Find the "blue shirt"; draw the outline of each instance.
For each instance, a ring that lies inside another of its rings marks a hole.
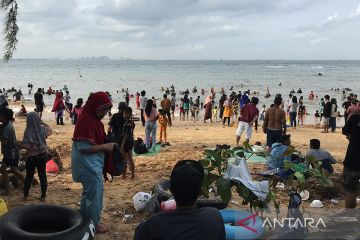
[[[72,175],[74,181],[79,181],[87,177],[97,175],[102,177],[103,171],[105,152],[101,152],[89,154],[84,154],[79,151],[83,150],[88,149],[92,147],[90,143],[83,141],[74,141],[72,147],[72,154],[71,158],[72,166]]]
[[[281,170],[284,166],[284,160],[291,161],[291,155],[287,156],[284,156],[284,153],[288,148],[289,147],[280,143],[274,143],[272,146],[272,150],[269,158],[267,161],[268,168],[271,170],[272,169],[280,168]]]

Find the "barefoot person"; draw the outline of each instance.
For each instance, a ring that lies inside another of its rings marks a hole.
[[[280,96],[276,96],[274,102],[274,106],[268,109],[265,114],[265,118],[262,126],[263,130],[267,135],[267,145],[269,152],[271,152],[271,148],[273,143],[280,142],[282,134],[286,134],[286,116],[285,111],[280,108],[280,106],[282,103],[282,99]]]
[[[332,103],[330,101],[330,97],[329,95],[325,95],[324,97],[324,101],[323,116],[323,125],[324,129],[323,129],[322,133],[327,133],[329,132],[330,116],[331,118]]]
[[[57,92],[56,95],[53,106],[52,111],[53,112],[55,112],[56,122],[57,120],[57,125],[64,125],[63,116],[65,108],[65,106],[63,100],[62,94],[61,92]]]
[[[121,152],[123,155],[124,161],[126,161],[124,170],[123,175],[124,180],[126,178],[127,166],[130,165],[131,177],[133,180],[135,177],[135,166],[132,153],[133,148],[134,144],[134,131],[135,125],[134,121],[132,117],[132,108],[130,107],[126,107],[123,111],[123,116],[125,121],[124,124],[123,136],[122,143],[120,148]]]
[[[83,191],[81,199],[80,211],[90,217],[95,224],[97,233],[104,233],[108,231],[107,227],[100,223],[100,217],[103,205],[103,169],[105,153],[106,152],[112,153],[115,143],[104,143],[105,139],[105,132],[103,123],[101,121],[108,112],[112,105],[110,98],[105,92],[98,92],[89,96],[87,101],[75,127],[73,138],[72,153],[71,159],[73,180],[81,183],[83,187]]]
[[[35,104],[36,108],[36,111],[39,115],[41,120],[42,116],[42,113],[44,109],[45,105],[43,99],[42,89],[40,88],[38,88],[38,90],[34,95]]]
[[[343,163],[344,164],[343,175],[343,181],[346,192],[347,192],[345,202],[345,208],[355,208],[357,200],[356,199],[360,183],[359,184],[360,176],[360,150],[359,152],[360,146],[360,114],[352,114],[349,118],[342,130],[342,133],[347,136],[349,140],[349,144],[347,150],[345,159]]]
[[[153,106],[153,102],[150,98],[147,102],[146,107],[144,110],[145,127],[146,143],[146,148],[148,149],[152,148],[153,151],[155,151],[156,143],[156,138],[157,124],[158,116],[159,116],[157,111]],[[151,143],[150,141],[151,138]]]
[[[209,118],[211,123],[212,121],[212,106],[213,96],[211,93],[205,100],[205,104],[204,105],[205,109],[204,120],[204,124]]]
[[[167,116],[167,118],[171,126],[172,121],[171,123],[171,116],[170,112],[171,108],[171,101],[168,97],[166,93],[165,95],[164,93],[163,98],[161,102],[161,107],[165,112],[165,113]]]
[[[241,110],[241,114],[240,119],[236,133],[236,144],[239,145],[240,137],[245,130],[246,134],[246,142],[248,142],[252,135],[252,125],[257,119],[259,115],[259,111],[256,107],[259,101],[259,99],[255,97],[253,97],[250,104],[246,104]]]

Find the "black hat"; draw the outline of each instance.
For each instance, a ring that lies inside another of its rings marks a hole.
[[[171,174],[170,181],[170,188],[173,195],[177,204],[183,206],[189,206],[193,205],[196,201],[201,190],[204,173],[204,170],[202,166],[198,161],[192,160],[184,160],[178,162],[174,167]]]

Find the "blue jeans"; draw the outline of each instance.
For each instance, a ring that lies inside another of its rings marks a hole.
[[[146,142],[146,147],[149,148],[151,147],[150,144],[150,135],[151,133],[152,141],[152,146],[154,149],[156,145],[156,140],[157,122],[155,121],[146,121],[145,124],[145,129],[146,139],[145,144]]]

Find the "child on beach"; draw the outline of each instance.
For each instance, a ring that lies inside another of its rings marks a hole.
[[[19,111],[16,115],[17,116],[27,116],[27,111],[24,105],[21,105],[21,109]]]
[[[196,108],[193,104],[190,108],[191,117],[191,121],[192,119],[195,123],[196,121]]]
[[[7,172],[7,168],[10,167],[10,172],[12,172],[20,181],[24,182],[24,177],[17,168],[19,160],[19,150],[17,144],[14,126],[12,125],[13,119],[13,111],[10,109],[4,109],[0,114],[0,122],[2,123],[0,140],[1,142],[1,150],[3,157],[1,168],[2,178],[5,184],[5,190],[4,194],[9,195],[11,189],[9,181],[8,173]]]
[[[57,125],[64,125],[63,119],[64,109],[65,111],[65,106],[63,101],[62,92],[57,92],[56,95],[53,106],[52,111],[53,112],[55,112],[56,122],[57,120]]]
[[[140,94],[138,91],[136,94],[136,109],[140,109]]]
[[[299,126],[301,121],[301,125],[303,125],[304,119],[305,114],[306,116],[306,110],[305,105],[304,107],[302,100],[299,105],[298,112],[298,124]]]
[[[186,114],[186,119],[188,122],[189,118],[190,102],[190,98],[189,100],[188,95],[185,95],[183,101],[184,116],[184,120],[185,120],[185,116]]]
[[[184,106],[183,108],[184,104],[184,100],[185,99],[181,98],[179,107],[180,109],[180,120],[186,120],[185,119],[185,115]],[[182,118],[183,115],[183,119]]]
[[[224,107],[223,120],[223,125],[224,127],[227,120],[227,124],[229,128],[230,126],[230,119],[232,118],[233,114],[232,106],[232,102],[230,98],[231,97],[227,97],[227,99],[224,103]]]
[[[38,174],[40,180],[41,192],[41,196],[40,200],[45,201],[47,186],[46,168],[47,154],[48,147],[47,146],[46,139],[51,133],[51,129],[41,121],[39,115],[34,112],[32,112],[27,115],[26,123],[26,127],[23,140],[21,144],[22,148],[26,149],[26,153],[24,157],[23,157],[26,162],[26,175],[24,185],[24,200],[28,200],[29,192],[34,177],[35,169],[36,167]]]
[[[262,105],[262,110],[261,111],[259,120],[262,121],[264,121],[265,117],[266,107],[266,105]]]
[[[124,170],[123,175],[123,179],[127,178],[126,177],[127,165],[130,164],[131,178],[134,179],[135,175],[135,167],[133,158],[132,153],[132,151],[134,143],[134,136],[133,132],[135,127],[134,121],[132,117],[132,108],[130,107],[126,107],[123,111],[123,116],[125,120],[124,128],[123,133],[123,139],[120,150],[123,155],[124,161],[126,161]]]
[[[77,104],[75,106],[72,110],[71,117],[72,124],[76,125],[77,120],[80,116],[81,113],[83,109],[82,103],[83,105],[83,100],[82,98],[78,98],[77,100]]]
[[[214,106],[212,110],[212,117],[214,122],[217,122],[218,118],[217,119],[218,114],[218,110],[217,106]]]
[[[159,109],[159,119],[158,119],[160,127],[160,139],[158,143],[159,144],[163,143],[162,142],[162,136],[164,136],[164,141],[166,145],[167,143],[167,126],[169,125],[171,128],[171,124],[168,119],[166,115],[166,112],[161,109]]]
[[[235,121],[239,120],[238,119],[239,107],[239,102],[236,97],[232,102],[233,113],[235,117]]]

